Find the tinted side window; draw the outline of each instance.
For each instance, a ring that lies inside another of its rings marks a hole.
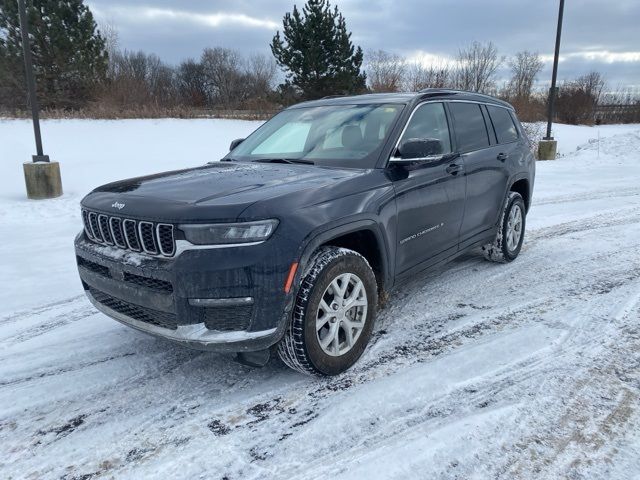
[[[427,103],[418,107],[413,114],[401,139],[401,143],[408,139],[436,139],[441,141],[443,148],[441,152],[445,154],[451,152],[451,143],[448,125],[443,103]]]
[[[448,104],[455,123],[456,137],[458,141],[458,150],[463,151],[469,151],[484,148],[489,146],[489,138],[483,116],[479,105],[470,103],[455,103]]]
[[[498,107],[487,106],[497,137],[498,143],[507,143],[515,141],[518,139],[518,132],[515,124],[510,114],[506,109]]]

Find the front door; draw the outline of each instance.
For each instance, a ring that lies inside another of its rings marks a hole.
[[[435,161],[430,160],[418,161],[410,164],[390,165],[390,170],[396,194],[397,211],[396,272],[399,276],[420,270],[456,252],[460,227],[463,218],[466,182],[460,157],[452,152],[452,145],[449,124],[443,103],[426,103],[417,107],[410,119],[400,141],[400,146],[405,141],[411,139],[435,139],[441,141],[443,157]]]

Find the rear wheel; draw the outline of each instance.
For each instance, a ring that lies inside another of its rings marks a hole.
[[[278,347],[279,356],[288,366],[304,373],[320,375],[336,375],[343,372],[352,366],[362,354],[371,336],[377,303],[377,286],[375,276],[366,259],[356,252],[342,248],[332,247],[323,247],[314,255],[311,268],[304,278],[297,294],[290,326]]]
[[[522,196],[516,192],[510,192],[505,202],[502,213],[498,231],[493,242],[482,247],[486,259],[491,261],[504,263],[513,261],[519,255],[524,238],[526,219],[526,211],[524,202]]]

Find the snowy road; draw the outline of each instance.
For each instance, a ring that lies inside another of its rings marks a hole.
[[[96,312],[84,297],[75,274],[71,241],[80,224],[77,208],[83,174],[68,172],[71,193],[40,208],[19,198],[20,185],[2,197],[0,235],[9,240],[1,254],[3,274],[0,313],[0,478],[61,479],[117,478],[313,479],[338,478],[439,478],[640,479],[640,126],[602,127],[598,158],[595,129],[564,127],[567,138],[580,138],[581,148],[559,145],[565,156],[556,162],[538,163],[537,183],[523,251],[518,260],[508,265],[490,264],[474,253],[397,290],[380,314],[371,345],[355,368],[335,379],[321,380],[300,376],[276,362],[258,371],[236,364],[227,356],[187,350],[126,328]],[[134,167],[123,158],[106,171],[91,172],[91,184],[117,175],[118,170],[153,169],[151,161]],[[256,126],[248,122],[228,122],[229,130],[213,147],[216,154],[231,140]],[[10,131],[29,132],[23,122],[0,122],[0,137]],[[185,164],[159,152],[161,169]],[[195,136],[198,130],[177,122],[170,130]],[[118,121],[101,131],[107,143]],[[2,152],[2,175],[13,177]],[[46,128],[65,129],[65,121],[57,123]],[[186,164],[203,163],[195,154]]]

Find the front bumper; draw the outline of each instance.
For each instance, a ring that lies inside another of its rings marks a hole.
[[[208,329],[204,323],[188,325],[178,325],[175,330],[158,326],[135,319],[110,308],[101,303],[87,289],[86,293],[89,299],[96,308],[108,316],[128,326],[153,335],[159,336],[200,349],[214,349],[218,347],[225,349],[229,348],[233,351],[245,349],[248,344],[257,344],[262,340],[266,340],[269,345],[268,339],[276,334],[278,328],[254,332],[241,331],[227,332],[221,332]]]
[[[263,350],[278,342],[284,333],[292,300],[283,290],[291,260],[286,253],[277,252],[269,242],[258,245],[223,248],[183,250],[175,258],[160,258],[93,243],[82,233],[76,238],[75,245],[79,273],[87,296],[97,309],[114,319],[135,329],[197,349],[234,352]]]

